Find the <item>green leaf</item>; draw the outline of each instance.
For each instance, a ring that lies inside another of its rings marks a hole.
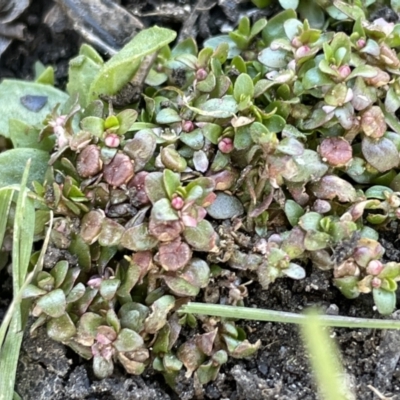
[[[159,331],[167,322],[167,315],[169,311],[173,308],[175,304],[175,300],[174,296],[168,295],[164,295],[154,302],[151,307],[153,312],[146,318],[145,323],[145,331],[148,333],[153,334]]]
[[[149,233],[147,224],[142,224],[129,228],[125,231],[121,239],[120,245],[130,250],[138,252],[139,251],[144,251],[153,249],[157,245],[158,241],[155,237],[150,235]]]
[[[249,75],[245,73],[241,73],[236,80],[234,87],[234,97],[237,102],[241,102],[241,97],[246,96],[250,97],[252,99],[254,95],[254,86],[253,81]]]
[[[205,48],[209,47],[215,50],[222,44],[226,44],[229,46],[228,49],[228,53],[227,57],[228,59],[232,59],[234,57],[239,55],[241,51],[240,50],[237,46],[235,42],[231,39],[229,35],[219,35],[206,40],[203,45]]]
[[[384,200],[386,199],[384,192],[393,193],[393,190],[390,188],[385,186],[375,185],[368,188],[365,192],[366,199],[367,198],[374,198]]]
[[[321,72],[319,68],[315,67],[308,70],[304,76],[302,81],[304,89],[307,90],[314,88],[320,87],[325,85],[329,85],[329,86],[334,84],[333,80],[327,75],[325,73]]]
[[[47,137],[40,141],[38,140],[40,131],[41,130],[26,124],[22,121],[11,119],[9,121],[10,140],[11,139],[14,148],[33,148],[48,151],[52,150],[54,146],[54,139]]]
[[[297,8],[299,4],[299,0],[279,0],[280,5],[285,9],[295,9]]]
[[[270,46],[273,40],[284,37],[285,36],[284,25],[285,21],[292,18],[296,18],[297,16],[296,12],[292,9],[288,9],[278,14],[273,17],[268,21],[266,26],[262,32],[262,38],[264,42],[265,46]]]
[[[14,119],[22,121],[30,126],[40,125],[45,118],[59,102],[62,106],[68,98],[66,94],[50,86],[37,83],[6,79],[0,85],[0,107],[1,111],[0,120],[0,134],[7,138],[10,136],[9,127],[9,120]],[[41,98],[41,103],[45,102],[41,108],[37,110],[35,102],[35,98]],[[21,102],[24,97],[26,106]],[[28,105],[33,102],[33,108]],[[24,167],[25,163],[23,163],[22,168]],[[27,99],[25,96],[29,96]]]
[[[220,99],[218,98],[208,100],[201,105],[200,111],[201,115],[211,116],[215,118],[225,118],[232,117],[237,111],[238,106],[236,101],[234,97],[227,95]]]
[[[180,122],[181,120],[180,116],[178,114],[174,109],[170,108],[163,108],[156,116],[156,122],[160,124],[170,124],[176,122]]]
[[[251,138],[249,126],[240,126],[242,127],[238,127],[235,131],[234,142],[234,148],[237,150],[241,150],[249,148],[253,143],[252,136]]]
[[[299,218],[299,225],[306,231],[317,231],[320,227],[320,222],[322,218],[322,215],[316,212],[308,212]]]
[[[69,80],[67,86],[67,92],[72,96],[78,93],[78,99],[79,103],[82,107],[86,107],[90,102],[89,90],[92,82],[101,69],[102,65],[87,56],[82,54],[69,61],[69,69],[68,74]]]
[[[178,220],[179,218],[175,210],[172,208],[170,200],[166,198],[163,198],[154,203],[153,207],[151,211],[151,218],[157,221],[171,221]]]
[[[46,327],[47,329],[47,334],[51,339],[62,342],[65,342],[72,338],[76,333],[76,327],[67,312],[61,316],[57,318],[53,318],[48,322]]]
[[[127,352],[136,350],[141,347],[142,347],[144,343],[142,337],[137,333],[131,329],[123,328],[120,332],[117,339],[113,344],[116,349],[121,352]]]
[[[61,316],[65,313],[66,301],[64,292],[60,289],[56,289],[47,294],[39,299],[36,304],[41,309],[48,315],[53,318],[57,318]]]
[[[258,58],[260,62],[268,67],[278,69],[286,67],[288,62],[287,58],[289,53],[284,50],[273,50],[269,47],[267,47],[259,53]]]
[[[206,220],[203,220],[198,223],[196,227],[186,227],[183,233],[186,242],[196,251],[209,251],[215,246],[216,234],[210,222]]]
[[[395,309],[396,305],[396,293],[394,292],[388,291],[381,289],[374,288],[373,291],[372,289],[374,301],[379,313],[383,315],[388,315],[392,313]]]
[[[149,199],[153,204],[159,200],[168,197],[164,187],[163,176],[162,172],[153,172],[146,176],[145,181],[145,191]]]
[[[84,118],[80,121],[80,123],[82,130],[90,132],[90,133],[99,138],[102,138],[105,128],[105,123],[104,119],[97,117],[93,116],[89,116]]]
[[[307,19],[311,27],[317,29],[323,29],[325,21],[325,17],[323,9],[319,5],[314,3],[307,0],[300,0],[300,4],[298,8],[298,12],[299,12],[301,19]]]
[[[172,172],[171,170],[167,169],[166,168],[163,172],[163,181],[165,189],[169,198],[171,199],[173,195],[181,184],[180,183],[180,174]]]
[[[301,216],[305,213],[302,207],[293,200],[289,199],[287,200],[286,200],[284,209],[287,219],[288,217],[289,222],[293,227],[297,225]]]
[[[45,84],[52,86],[54,86],[54,81],[55,83],[54,76],[54,68],[51,66],[49,66],[43,70],[35,80],[36,83]]]
[[[89,101],[96,99],[100,94],[105,95],[113,95],[120,91],[130,80],[139,67],[143,57],[157,51],[175,39],[177,33],[172,30],[155,26],[141,31],[115,55],[108,61],[107,61],[94,78],[89,90]]]
[[[43,182],[46,171],[48,166],[49,156],[47,152],[38,149],[20,148],[18,149],[10,149],[0,154],[0,168],[1,172],[0,177],[0,188],[9,185],[18,184],[21,180],[26,163],[30,159],[32,160],[27,183],[28,187],[32,185],[32,181]]]
[[[304,241],[304,245],[306,250],[313,251],[315,251],[326,248],[328,244],[330,239],[330,235],[324,232],[314,231],[309,230],[306,234]]]
[[[396,167],[399,165],[399,153],[394,143],[390,140],[384,137],[377,139],[372,139],[368,137],[364,137],[362,141],[362,152],[367,162],[370,164],[380,172],[384,172]]]
[[[355,5],[351,5],[344,1],[340,0],[333,0],[333,4],[336,8],[349,17],[355,20],[360,19],[365,21],[366,17],[364,11],[359,7]]]

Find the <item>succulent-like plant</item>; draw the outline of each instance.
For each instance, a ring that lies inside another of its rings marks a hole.
[[[248,18],[242,19],[237,30],[223,37],[211,38],[199,52],[193,38],[169,47],[176,33],[156,27],[143,31],[106,64],[93,48],[83,46],[79,56],[70,63],[69,100],[38,85],[41,93],[48,93],[49,101],[47,113],[24,123],[24,110],[18,109],[8,124],[0,124],[0,131],[7,133],[16,148],[11,150],[18,161],[28,158],[26,132],[33,132],[38,155],[31,181],[36,207],[35,239],[41,240],[51,211],[56,215],[44,268],[24,293],[24,297],[33,299],[33,313],[38,319],[33,328],[46,323],[49,336],[65,343],[87,359],[92,359],[96,377],[110,376],[116,360],[130,373],[141,374],[148,365],[163,373],[171,387],[183,366],[203,384],[215,378],[228,357],[250,357],[261,343],[249,344],[242,329],[229,320],[199,317],[203,326],[186,342],[178,340],[182,325],[194,329],[197,319],[192,315],[179,316],[179,306],[201,295],[206,301],[245,305],[248,284],[256,279],[265,290],[278,278],[304,279],[307,266],[332,271],[334,284],[350,299],[371,291],[379,313],[388,314],[395,308],[395,293],[400,275],[399,263],[382,261],[383,249],[379,242],[379,228],[400,217],[399,182],[400,123],[395,113],[400,106],[397,72],[400,60],[396,52],[400,44],[400,25],[365,18],[373,9],[336,0],[323,12],[320,1],[312,12],[304,1],[280,1],[285,10],[267,21],[263,18],[251,25]],[[327,16],[345,22],[349,33],[323,30]],[[2,186],[14,183],[15,173],[6,169],[10,156],[5,153],[0,158],[5,174],[0,180]],[[121,96],[127,90],[140,90],[140,96]],[[145,62],[147,76],[139,75]]]

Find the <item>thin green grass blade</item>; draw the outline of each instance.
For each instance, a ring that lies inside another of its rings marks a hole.
[[[185,313],[215,316],[223,318],[252,320],[284,323],[303,324],[307,323],[307,316],[301,314],[279,311],[225,305],[207,304],[193,302],[182,306],[179,310],[180,313]],[[322,324],[325,326],[335,327],[356,328],[387,329],[400,329],[400,320],[376,319],[370,319],[358,318],[339,316],[321,315],[320,319]]]
[[[30,159],[26,166],[23,174],[17,201],[14,223],[12,258],[13,288],[14,295],[17,296],[26,279],[33,242],[34,232],[34,223],[35,217],[33,201],[28,198],[28,193],[26,186],[29,174]],[[29,304],[23,302],[16,305],[14,313],[3,345],[0,354],[0,400],[12,400],[14,396],[15,377],[21,344],[23,337],[23,320],[27,317]]]
[[[3,243],[6,230],[8,217],[10,209],[12,199],[13,191],[9,189],[0,189],[0,248],[2,244]],[[1,265],[0,268],[1,270]]]
[[[53,225],[53,212],[50,212],[50,218],[49,225],[43,244],[38,260],[32,272],[29,273],[24,283],[20,289],[18,293],[13,299],[3,319],[2,323],[0,327],[0,349],[1,349],[5,338],[8,327],[13,316],[16,308],[20,303],[25,289],[32,281],[39,271],[41,271],[43,266],[44,258],[49,243],[51,230]]]
[[[310,362],[312,369],[314,378],[316,382],[321,399],[328,400],[343,400],[355,398],[346,385],[345,372],[341,363],[338,349],[335,342],[329,337],[329,330],[323,328],[322,321],[316,310],[308,311],[306,323],[301,325],[301,330],[303,342],[310,356]]]

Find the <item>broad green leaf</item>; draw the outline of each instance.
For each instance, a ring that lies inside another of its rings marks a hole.
[[[239,55],[241,51],[240,50],[237,46],[235,42],[231,39],[229,35],[219,35],[206,40],[203,44],[203,45],[206,49],[208,47],[214,49],[212,50],[216,50],[220,44],[224,43],[228,44],[229,48],[228,55],[228,59],[232,59],[234,57]]]
[[[60,289],[57,289],[50,292],[44,296],[39,299],[36,304],[48,315],[53,318],[57,318],[62,316],[65,312],[66,300],[64,292]]]
[[[267,47],[259,53],[258,58],[259,61],[263,64],[271,68],[275,68],[278,69],[286,67],[288,62],[287,60],[288,52],[279,49],[277,50],[273,50],[269,47]]]
[[[325,21],[325,17],[323,9],[315,2],[311,2],[307,0],[300,0],[300,3],[298,9],[301,19],[307,19],[311,27],[317,29],[322,29],[324,25]]]
[[[41,150],[25,148],[20,148],[18,149],[13,149],[0,153],[0,168],[1,172],[0,177],[0,188],[6,186],[20,183],[26,163],[30,159],[32,160],[28,179],[27,187],[31,186],[32,181],[42,182],[43,180],[48,166],[49,156],[47,152]]]
[[[366,17],[364,11],[359,7],[355,5],[347,4],[349,3],[341,0],[333,0],[333,5],[343,13],[347,15],[349,17],[355,20],[359,19],[364,20],[366,20]]]
[[[144,30],[140,32],[102,67],[94,79],[90,86],[89,93],[89,101],[96,99],[101,95],[113,95],[120,91],[130,80],[139,67],[143,57],[157,51],[175,39],[177,33],[169,29],[154,26],[154,27]]]
[[[167,169],[165,169],[163,173],[163,179],[164,187],[166,191],[169,198],[171,199],[173,194],[175,193],[177,189],[180,185],[180,174],[172,172],[171,170]]]
[[[379,171],[384,172],[396,167],[399,165],[399,153],[394,143],[390,140],[384,137],[377,139],[373,139],[366,137],[362,141],[362,152],[367,162]]]
[[[122,236],[121,240],[120,245],[128,249],[136,252],[150,250],[154,248],[157,245],[158,241],[154,236],[150,235],[147,224],[142,224],[129,228],[128,228]]]
[[[278,14],[273,17],[268,21],[266,26],[262,32],[262,36],[265,46],[269,46],[273,40],[284,37],[285,36],[284,23],[286,21],[297,16],[295,10],[289,9]]]
[[[10,138],[13,144],[13,148],[31,148],[43,150],[48,151],[52,150],[54,146],[54,139],[47,137],[39,142],[38,138],[39,136],[40,130],[32,126],[28,125],[24,122],[19,120],[13,119],[9,119],[9,128]]]
[[[308,70],[304,76],[303,81],[303,86],[305,90],[315,88],[326,85],[333,85],[334,83],[330,77],[322,72],[321,72],[319,68],[312,68]]]
[[[215,246],[215,242],[216,234],[210,222],[206,220],[202,220],[202,221],[198,223],[196,227],[188,227],[184,230],[183,235],[187,243],[196,251],[209,251]]]
[[[292,226],[296,226],[298,223],[300,218],[304,213],[304,209],[298,204],[293,200],[289,199],[287,201],[286,199],[284,210],[287,218]]]
[[[396,295],[394,292],[388,291],[381,289],[374,288],[372,291],[375,304],[380,314],[384,315],[388,315],[392,313],[394,310],[396,306]]]
[[[249,75],[244,73],[241,73],[236,80],[234,87],[234,97],[237,102],[241,102],[241,97],[246,96],[250,97],[252,99],[254,95],[254,86],[253,81]]]
[[[199,110],[201,115],[211,116],[217,118],[225,118],[232,117],[237,111],[238,106],[236,100],[231,96],[227,95],[220,99],[216,98],[217,99],[211,99],[207,101],[201,105],[201,109]]]
[[[45,118],[58,103],[62,105],[67,101],[68,95],[50,86],[37,83],[14,80],[4,80],[0,85],[0,107],[1,111],[0,120],[0,134],[8,138],[10,136],[9,127],[9,120],[12,119],[20,120],[29,125],[40,125]],[[26,165],[24,161],[22,168]]]
[[[72,338],[76,333],[76,328],[73,322],[69,316],[68,313],[64,313],[63,315],[57,318],[53,318],[48,322],[46,327],[47,329],[47,335],[52,339],[58,341],[65,342]]]
[[[41,71],[41,72],[37,77],[35,80],[36,83],[44,84],[52,86],[54,86],[54,68],[51,66],[50,66]]]

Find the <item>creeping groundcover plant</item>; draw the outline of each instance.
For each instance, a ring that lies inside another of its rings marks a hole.
[[[187,39],[170,48],[176,32],[156,26],[143,31],[107,62],[90,46],[83,45],[78,56],[71,60],[66,94],[53,87],[53,70],[38,65],[36,82],[5,80],[0,84],[0,133],[7,143],[0,155],[0,212],[3,217],[0,222],[0,270],[13,258],[14,308],[20,311],[6,320],[20,334],[29,310],[35,319],[30,332],[45,324],[49,337],[67,345],[84,358],[93,360],[93,370],[98,379],[110,376],[117,361],[131,374],[140,374],[149,366],[162,373],[171,386],[182,367],[202,385],[214,379],[228,357],[241,358],[255,354],[261,342],[250,343],[235,321],[248,296],[248,285],[257,281],[265,291],[279,278],[304,279],[307,269],[331,270],[333,284],[350,300],[362,295],[373,296],[377,310],[384,315],[394,312],[400,263],[383,261],[384,250],[379,241],[379,231],[400,218],[400,122],[395,114],[400,107],[400,26],[382,19],[367,20],[369,9],[335,0],[325,13],[317,6],[308,20],[303,1],[297,10],[288,8],[267,21],[263,18],[251,25],[248,18],[242,19],[236,31],[207,40],[200,52],[194,39]],[[201,331],[185,342],[179,337],[184,325]],[[330,325],[371,326],[338,320]],[[3,324],[0,337],[2,345],[7,328]],[[344,31],[328,30],[340,23]],[[195,300],[206,304],[194,306],[186,303]],[[292,315],[287,322],[300,320]]]

